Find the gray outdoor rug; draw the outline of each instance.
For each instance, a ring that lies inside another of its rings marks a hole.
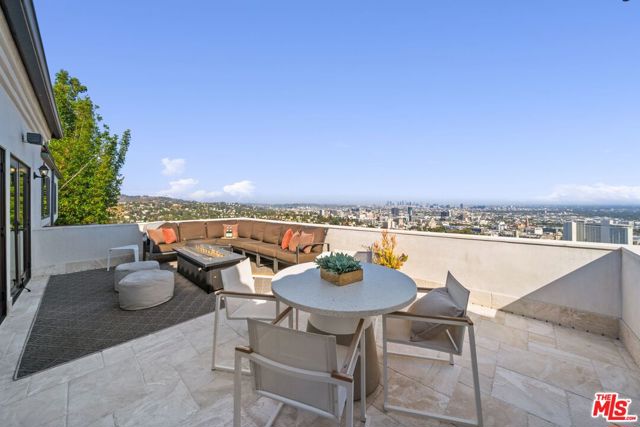
[[[213,293],[208,294],[177,273],[174,298],[160,306],[136,311],[127,311],[119,309],[117,293],[113,289],[113,270],[108,272],[103,269],[51,276],[48,283],[21,358],[16,378],[20,378],[154,332],[211,312],[215,306],[215,297]],[[161,268],[174,270],[169,264],[163,264]]]

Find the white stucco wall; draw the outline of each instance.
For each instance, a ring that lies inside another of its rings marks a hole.
[[[622,319],[638,338],[640,336],[640,253],[628,249],[622,250]]]
[[[9,185],[8,172],[10,161],[12,155],[30,167],[32,173],[43,164],[40,154],[41,147],[22,142],[23,135],[27,132],[40,133],[47,142],[51,133],[40,108],[26,72],[21,61],[4,16],[0,12],[0,146],[5,152],[4,162],[6,167],[5,174],[5,227],[7,231],[6,245],[2,254],[9,263],[9,243]],[[30,179],[31,211],[31,225],[33,229],[39,229],[48,224],[48,220],[42,222],[40,201],[41,189],[41,180]],[[10,281],[9,276],[10,270],[7,266],[6,283],[8,300],[7,304],[10,312],[11,302],[9,296]]]
[[[400,231],[395,231],[398,243],[398,251],[406,253],[410,258],[401,270],[415,278],[436,283],[443,283],[448,270],[473,291],[483,291],[505,296],[506,302],[524,297],[537,301],[569,307],[614,317],[621,316],[620,289],[620,259],[619,246],[533,240]],[[380,230],[340,227],[329,228],[327,239],[333,249],[360,250],[380,238]]]
[[[33,269],[33,275],[57,274],[103,267],[106,261],[108,248],[135,244],[139,246],[140,257],[142,258],[142,235],[137,224],[106,224],[104,225],[65,226],[46,227],[33,231],[33,245],[32,249]]]

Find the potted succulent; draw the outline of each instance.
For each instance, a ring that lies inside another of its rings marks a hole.
[[[321,278],[338,286],[342,286],[363,280],[363,270],[359,261],[352,256],[342,253],[337,252],[326,256],[318,257],[315,261],[320,271]]]

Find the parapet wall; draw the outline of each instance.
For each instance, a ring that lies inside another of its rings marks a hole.
[[[636,335],[640,335],[640,316],[633,309],[634,301],[639,301],[640,289],[637,279],[640,273],[640,256],[621,245],[614,245],[503,238],[406,231],[393,231],[398,240],[398,250],[410,256],[402,270],[422,284],[438,286],[444,282],[448,270],[472,291],[472,302],[479,304],[617,338],[621,332],[620,319],[624,319],[626,327]],[[45,228],[33,231],[33,275],[56,274],[106,266],[107,248],[132,244],[141,245],[145,224],[118,224],[110,225],[69,226]],[[327,240],[333,250],[362,250],[380,238],[380,230],[354,227],[326,226],[328,230]],[[130,259],[130,254],[115,260]]]

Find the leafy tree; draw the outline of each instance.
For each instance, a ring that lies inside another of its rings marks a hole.
[[[123,177],[120,173],[130,142],[130,130],[124,131],[121,137],[115,134],[111,134],[108,126],[102,122],[102,118],[97,112],[98,108],[87,94],[87,87],[81,84],[77,78],[71,77],[67,71],[61,70],[56,75],[54,87],[54,95],[61,121],[64,135],[62,139],[52,140],[49,147],[62,174],[58,187],[59,191],[59,210],[57,224],[84,224],[109,222],[111,215],[111,209],[117,205]]]

